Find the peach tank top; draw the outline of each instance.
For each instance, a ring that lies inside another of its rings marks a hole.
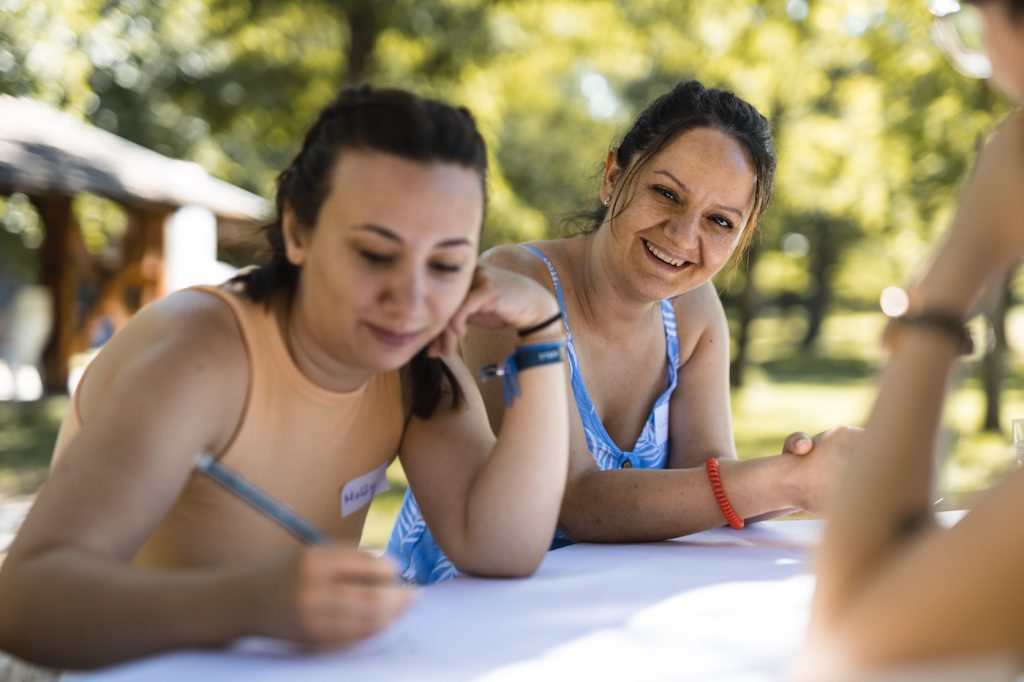
[[[338,393],[323,389],[304,377],[292,361],[273,313],[263,306],[225,288],[195,287],[229,304],[239,325],[248,356],[249,388],[240,422],[226,450],[216,454],[219,461],[293,509],[337,541],[357,545],[370,501],[343,517],[341,499],[345,484],[387,466],[396,456],[405,424],[399,371],[378,373],[354,392]],[[180,568],[212,566],[270,556],[297,545],[297,539],[202,475],[192,473],[180,495],[135,556],[136,565],[158,568]],[[55,459],[82,425],[76,392],[55,448]]]

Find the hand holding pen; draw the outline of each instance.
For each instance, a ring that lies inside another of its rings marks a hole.
[[[401,585],[394,565],[389,561],[357,549],[331,544],[327,535],[268,494],[217,462],[212,456],[204,453],[197,456],[196,469],[210,478],[304,542],[307,546],[260,565],[256,578],[261,584],[255,592],[258,596],[253,611],[255,633],[318,646],[340,646],[354,642],[380,632],[400,615],[414,598],[415,592]]]

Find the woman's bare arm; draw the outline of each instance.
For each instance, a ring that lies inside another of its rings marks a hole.
[[[558,526],[573,540],[593,542],[630,542],[663,540],[723,525],[724,519],[711,491],[703,463],[707,456],[721,457],[721,475],[733,508],[746,519],[793,507],[821,511],[827,492],[824,481],[837,473],[835,464],[844,458],[855,437],[852,431],[841,428],[818,438],[812,455],[785,455],[735,462],[728,399],[728,340],[724,315],[716,299],[699,303],[705,315],[719,311],[715,324],[686,321],[712,328],[682,372],[670,408],[670,466],[687,466],[665,470],[624,469],[600,471],[590,454],[575,405],[570,395],[570,457],[568,478]],[[471,330],[463,342],[463,353],[469,367],[477,367],[507,355],[514,343],[514,335],[500,330]],[[500,267],[517,270],[543,284],[548,274],[538,260],[521,250],[504,247],[491,251],[485,260]],[[493,428],[500,428],[504,418],[504,407],[499,386],[485,383],[479,386]]]
[[[13,545],[0,573],[0,648],[44,665],[73,668],[94,667],[173,648],[219,645],[245,634],[265,634],[321,644],[342,643],[363,637],[384,627],[407,603],[410,595],[395,586],[394,569],[381,560],[345,547],[300,549],[256,563],[185,571],[142,570],[131,565],[132,557],[172,505],[189,477],[197,451],[220,452],[238,423],[247,386],[247,365],[239,333],[228,308],[208,295],[186,292],[165,298],[138,314],[107,346],[88,373],[83,427],[60,456]]]
[[[197,452],[214,448],[223,438],[224,426],[236,422],[246,384],[243,354],[240,363],[227,349],[240,342],[237,329],[214,308],[224,304],[197,299],[198,294],[183,294],[151,306],[112,340],[86,379],[102,388],[103,395],[82,407],[88,419],[54,467],[10,551],[0,576],[0,598],[4,605],[0,630],[4,647],[30,659],[58,666],[89,666],[151,651],[158,644],[207,644],[236,634],[241,626],[235,571],[213,571],[187,576],[143,572],[128,565],[133,555],[175,500],[190,472],[192,459]],[[223,389],[235,385],[235,393]]]
[[[935,328],[898,324],[890,341],[893,348],[865,434],[837,496],[834,514],[823,541],[808,650],[810,658],[825,648],[842,650],[847,658],[863,665],[940,656],[988,653],[1009,647],[1020,652],[1024,627],[1016,576],[1024,569],[1024,550],[1013,539],[1013,520],[1022,513],[1020,476],[1015,474],[950,532],[932,525],[933,451],[949,376],[960,345],[956,336]],[[1024,181],[1024,118],[1012,117],[981,156],[965,191],[951,230],[911,292],[910,316],[923,311],[944,313],[954,318],[963,317],[986,280],[1024,253],[1024,215],[1019,208],[1019,193]]]
[[[466,405],[460,409],[441,408],[430,418],[411,418],[400,449],[400,457],[425,519],[443,552],[462,570],[480,575],[523,576],[533,573],[549,547],[565,485],[568,441],[568,415],[565,361],[524,369],[516,375],[522,393],[507,407],[496,439],[488,425],[486,412],[472,375],[457,356],[446,360],[466,394]],[[517,323],[508,319],[508,309],[498,315],[514,328],[531,327],[535,321],[549,319],[556,308],[554,299],[533,281],[504,271],[493,271],[499,298],[505,298],[510,289],[533,299],[531,316]],[[521,347],[564,338],[561,328],[554,323],[519,340]],[[490,381],[501,390],[502,378]],[[495,308],[505,309],[505,302]]]

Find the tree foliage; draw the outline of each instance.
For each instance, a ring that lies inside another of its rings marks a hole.
[[[1007,107],[983,85],[955,74],[931,41],[929,17],[918,0],[724,0],[710,4],[671,0],[398,0],[386,3],[369,0],[175,0],[0,0],[0,92],[35,97],[164,154],[196,161],[218,176],[268,196],[276,173],[296,151],[304,127],[342,84],[364,81],[403,86],[468,105],[480,122],[492,154],[489,219],[484,245],[554,234],[565,215],[595,206],[598,174],[606,151],[645,104],[683,78],[736,90],[772,118],[780,162],[775,203],[763,221],[762,241],[751,274],[732,277],[733,290],[756,284],[761,301],[800,301],[808,307],[808,326],[814,327],[814,305],[872,305],[882,285],[903,279],[944,225],[977,139]]]

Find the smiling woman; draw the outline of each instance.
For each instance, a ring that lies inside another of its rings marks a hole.
[[[617,147],[608,150],[592,230],[574,238],[495,248],[482,261],[523,274],[556,295],[563,315],[575,411],[570,424],[570,471],[553,547],[576,541],[618,542],[663,540],[728,523],[741,528],[744,519],[795,509],[822,512],[839,463],[853,441],[853,432],[841,426],[813,440],[799,433],[788,438],[780,455],[738,462],[732,431],[728,389],[729,338],[725,315],[710,279],[749,244],[771,195],[776,161],[766,119],[736,95],[691,81],[679,84],[642,111]],[[426,583],[455,573],[420,517],[413,492],[408,494],[388,548],[400,557],[405,578]],[[515,334],[475,329],[463,342],[464,357],[472,365],[498,361],[514,347]],[[498,386],[480,385],[493,429],[502,429],[510,416]]]
[[[402,613],[414,594],[400,584],[390,561],[357,550],[369,503],[397,453],[436,539],[460,569],[487,576],[525,576],[539,565],[555,525],[567,467],[567,407],[561,329],[550,323],[558,305],[550,293],[524,276],[476,264],[483,215],[486,150],[469,112],[404,92],[348,88],[320,114],[291,165],[278,177],[277,219],[266,228],[272,254],[267,262],[222,285],[180,291],[147,307],[107,343],[80,384],[56,445],[54,466],[0,572],[0,648],[47,666],[92,667],[171,648],[222,645],[244,635],[266,635],[319,646],[343,645],[380,631]],[[468,368],[452,352],[469,325],[511,329],[520,341],[510,355],[520,367],[505,428],[495,438]],[[323,546],[301,547],[292,536],[194,471],[196,453],[213,453],[221,480],[246,480],[263,490],[264,509],[280,501],[313,528],[304,538],[330,538]]]

